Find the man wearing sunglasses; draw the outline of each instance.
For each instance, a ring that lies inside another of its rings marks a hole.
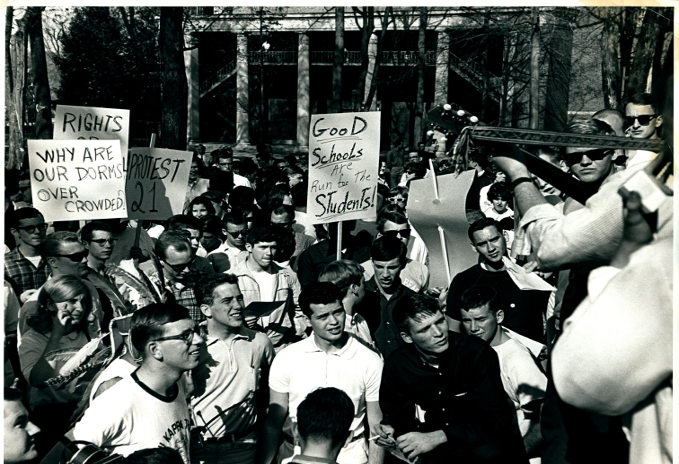
[[[17,244],[16,248],[5,254],[4,273],[5,279],[11,283],[18,297],[26,291],[40,288],[47,280],[49,273],[49,268],[46,261],[41,258],[40,247],[46,236],[47,225],[41,213],[36,209],[28,207],[13,211],[8,218],[8,226]]]
[[[198,323],[205,319],[197,302],[194,290],[196,283],[202,276],[214,273],[211,263],[207,259],[196,257],[187,236],[177,231],[167,231],[162,233],[156,241],[155,252],[158,260],[151,260],[141,264],[139,268],[148,278],[158,293],[165,296],[167,301],[171,300],[187,308],[192,318]]]
[[[248,254],[245,247],[245,237],[247,230],[247,225],[245,219],[240,215],[233,212],[225,214],[223,221],[223,227],[222,232],[226,237],[220,252],[225,253],[228,257],[232,268],[242,263],[246,258]]]
[[[377,233],[376,238],[385,237],[395,238],[401,241],[404,245],[408,246],[411,238],[414,234],[412,229],[405,215],[397,211],[385,211],[380,214],[377,223]],[[416,293],[421,293],[428,289],[430,275],[428,267],[422,263],[414,260],[408,257],[405,265],[401,272],[400,276],[402,284]],[[360,264],[365,268],[365,273],[368,280],[373,276],[375,271],[371,260]],[[422,242],[420,247],[424,248],[424,253],[426,257],[426,248]],[[421,242],[420,238],[416,235],[415,240]]]
[[[126,456],[138,450],[149,448],[168,447],[179,452],[185,464],[190,464],[189,452],[191,419],[186,399],[186,390],[182,375],[199,364],[200,346],[204,341],[186,308],[176,304],[154,303],[135,312],[131,318],[130,329],[131,344],[142,360],[139,368],[93,400],[88,410],[69,434],[75,440],[87,441],[114,453]]]
[[[626,124],[627,129],[626,134],[630,137],[644,139],[660,139],[659,132],[663,122],[663,117],[659,113],[659,107],[654,97],[650,94],[646,93],[636,94],[631,96],[625,108]]]

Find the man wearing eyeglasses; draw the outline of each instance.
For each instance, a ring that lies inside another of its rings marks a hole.
[[[183,373],[196,367],[199,363],[200,345],[205,341],[198,333],[198,326],[191,318],[186,308],[177,304],[155,303],[140,309],[133,314],[130,324],[131,343],[142,360],[139,368],[94,399],[82,418],[70,433],[73,439],[90,442],[109,451],[126,456],[138,450],[149,448],[167,447],[178,450],[185,464],[190,464],[189,452],[191,419],[186,399],[186,387],[182,377]]]
[[[413,230],[405,216],[399,212],[395,211],[385,211],[378,216],[377,229],[378,232],[376,238],[385,237],[397,238],[401,242],[408,247]],[[406,258],[406,263],[400,274],[402,284],[414,292],[419,293],[426,291],[429,285],[429,279],[430,275],[427,266],[410,258]],[[365,270],[366,279],[370,279],[375,274],[375,271],[371,260],[364,263],[361,263]],[[426,248],[422,242],[419,246],[423,247],[425,256],[426,256]],[[419,237],[416,237],[416,240],[422,241]]]
[[[17,295],[21,296],[25,291],[39,289],[46,281],[50,272],[46,261],[41,258],[40,247],[46,236],[47,225],[41,213],[36,208],[24,208],[13,211],[8,218],[8,226],[17,243],[16,248],[5,255],[4,272],[5,279],[11,283]]]
[[[196,257],[187,236],[177,231],[167,231],[162,233],[156,241],[155,252],[158,259],[157,263],[151,260],[141,264],[139,268],[148,278],[160,295],[164,295],[164,301],[173,301],[189,309],[190,316],[198,323],[205,319],[196,300],[194,289],[197,281],[203,276],[214,273],[212,266],[207,259]]]

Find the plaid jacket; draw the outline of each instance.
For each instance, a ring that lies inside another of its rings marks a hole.
[[[45,260],[41,259],[37,268],[20,252],[19,247],[13,250],[5,254],[4,272],[5,280],[11,283],[18,297],[24,292],[28,290],[39,289],[46,281],[51,272]]]

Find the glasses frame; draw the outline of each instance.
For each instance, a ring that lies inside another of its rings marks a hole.
[[[225,227],[224,231],[225,230],[227,234],[232,236],[235,239],[239,237],[244,236],[247,232],[248,229],[246,228],[236,232],[229,232]]]
[[[46,231],[48,227],[48,223],[42,223],[40,224],[28,226],[18,226],[17,229],[22,230],[28,233],[34,233],[37,228],[39,232]]]
[[[410,228],[406,228],[408,229],[392,230],[386,231],[381,234],[381,235],[386,237],[395,235],[398,236],[405,238],[410,238],[412,233],[412,229]],[[399,237],[394,237],[397,238]]]
[[[179,264],[173,265],[169,263],[164,259],[160,257],[160,260],[173,270],[176,273],[180,273],[185,269],[189,267],[194,263],[196,259],[196,255],[192,255],[192,257],[190,261],[185,264],[180,265],[182,266],[182,267],[178,269]]]
[[[104,246],[108,244],[110,244],[114,247],[118,241],[118,239],[112,238],[108,239],[104,239],[88,240],[89,243],[95,243],[100,246]]]
[[[655,114],[651,115],[647,115],[627,116],[625,117],[626,121],[628,127],[633,127],[635,124],[635,122],[638,122],[640,126],[645,127],[649,125],[653,119],[655,119],[660,115]],[[648,118],[645,125],[640,118]]]
[[[564,154],[563,158],[566,163],[570,165],[579,164],[582,160],[583,156],[587,156],[590,160],[595,161],[601,161],[607,156],[611,155],[615,151],[611,149],[595,149],[583,152],[576,152],[569,154]],[[592,153],[601,153],[604,155],[599,155],[593,156]],[[578,156],[577,160],[573,161],[574,157]]]
[[[56,254],[52,256],[57,257],[62,257],[70,259],[73,263],[78,263],[82,262],[83,258],[86,258],[89,254],[89,250],[85,249],[84,251],[75,253],[69,255],[61,254]],[[81,257],[77,259],[73,259],[77,257],[77,255]]]
[[[193,329],[185,331],[181,334],[170,336],[157,338],[150,341],[163,341],[180,340],[184,342],[189,347],[192,343],[195,335],[201,333],[201,328],[199,325],[195,325]]]

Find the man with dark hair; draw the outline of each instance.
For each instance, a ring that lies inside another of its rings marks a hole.
[[[401,281],[400,274],[406,262],[406,246],[398,239],[391,237],[383,237],[376,240],[370,249],[371,261],[376,274],[366,283],[366,288],[378,294],[380,301],[380,312],[379,323],[375,332],[375,338],[378,348],[386,360],[396,348],[404,344],[392,319],[392,313],[399,300],[408,295],[415,294],[412,290],[404,286]]]
[[[189,214],[182,214],[178,215],[174,215],[167,220],[167,231],[178,231],[184,233],[189,238],[192,247],[196,256],[201,257],[205,257],[207,253],[200,244],[202,236],[202,225],[200,219]]]
[[[33,436],[41,431],[39,428],[29,421],[28,412],[22,402],[22,393],[19,389],[4,387],[4,431],[3,462],[6,464],[18,464],[32,461],[37,457],[38,453],[35,448]]]
[[[293,430],[296,440],[300,445],[301,453],[292,457],[290,464],[316,464],[320,459],[331,464],[335,462],[343,446],[349,443],[351,438],[350,428],[354,415],[354,406],[346,392],[333,387],[318,389],[308,394],[297,408],[297,421]]]
[[[270,214],[270,221],[271,225],[277,225],[282,226],[293,232],[295,241],[295,250],[292,256],[296,257],[309,247],[314,244],[315,240],[314,238],[303,233],[294,230],[293,227],[295,223],[295,211],[292,205],[283,204],[273,209]]]
[[[511,336],[509,332],[501,325],[504,319],[504,315],[498,294],[493,288],[485,286],[476,286],[468,289],[462,294],[461,303],[462,322],[466,333],[486,341],[497,353],[500,365],[502,382],[505,390],[515,409],[519,427],[527,453],[532,457],[539,458],[539,446],[542,441],[540,430],[540,411],[544,400],[547,381],[545,374],[528,348]]]
[[[513,415],[500,379],[500,370],[497,356],[490,346],[477,338],[449,332],[445,316],[434,298],[423,295],[409,295],[401,300],[394,310],[394,321],[406,346],[401,347],[387,359],[383,373],[380,391],[380,403],[384,416],[382,423],[372,427],[372,433],[379,436],[377,443],[403,454],[412,462],[418,457],[431,464],[455,462],[474,463],[500,462],[505,463],[528,463],[519,434],[512,420]]]
[[[660,138],[660,132],[663,121],[663,117],[656,99],[650,93],[640,93],[631,95],[625,108],[626,126],[626,131],[627,135],[633,138],[650,139],[656,139]]]
[[[231,211],[224,216],[222,233],[227,237],[224,243],[224,249],[221,251],[228,256],[232,268],[243,262],[246,258],[248,253],[245,247],[245,236],[247,232],[247,226],[246,221],[242,214],[235,211]]]
[[[269,464],[278,450],[279,461],[293,455],[292,425],[297,416],[297,408],[307,394],[320,387],[333,386],[346,392],[353,401],[355,414],[351,426],[353,437],[351,442],[340,451],[338,461],[343,464],[383,463],[383,451],[372,442],[368,443],[368,434],[364,427],[364,418],[371,425],[379,423],[382,417],[378,402],[379,380],[383,363],[378,354],[370,350],[344,331],[346,315],[341,302],[342,294],[334,284],[327,282],[313,284],[304,289],[300,297],[300,304],[307,323],[312,329],[313,335],[280,351],[272,364],[270,380],[270,404],[265,426],[265,440],[257,460],[257,464]],[[283,430],[283,443],[279,448],[281,432]]]
[[[240,264],[230,271],[237,276],[240,289],[243,293],[244,301],[246,307],[253,302],[284,302],[267,315],[245,318],[245,322],[248,327],[266,333],[273,343],[277,351],[281,349],[292,341],[295,337],[303,334],[304,326],[301,320],[302,315],[299,311],[298,300],[301,289],[296,275],[291,269],[283,268],[275,263],[273,259],[277,245],[276,240],[276,231],[271,226],[256,228],[249,231],[246,237],[246,248],[249,256]]]
[[[243,327],[244,313],[243,296],[238,286],[236,275],[221,273],[207,276],[200,280],[196,288],[196,294],[201,310],[207,319],[206,343],[201,349],[200,363],[192,372],[194,387],[191,401],[192,409],[199,419],[198,423],[201,439],[192,441],[191,458],[194,463],[217,463],[250,464],[254,462],[257,445],[257,424],[265,418],[268,390],[268,371],[274,356],[273,344],[266,335]]]
[[[419,235],[415,235],[414,244],[410,256],[418,256],[423,261],[413,259],[406,257],[406,263],[400,275],[403,285],[417,293],[428,290],[430,273],[428,268],[424,263],[427,259],[427,249]],[[411,236],[416,234],[404,214],[398,211],[384,211],[378,216],[376,238],[385,237],[397,238],[408,247],[411,243]],[[372,261],[363,262],[367,278],[370,279],[374,274],[374,269],[372,265]]]
[[[198,323],[205,319],[196,300],[194,290],[196,282],[203,276],[214,273],[212,266],[206,259],[196,257],[187,236],[177,231],[167,231],[162,233],[156,241],[155,250],[158,261],[153,260],[141,264],[139,268],[148,278],[160,295],[165,295],[175,302],[184,306],[188,309],[192,318]]]
[[[13,211],[8,218],[8,227],[16,242],[16,248],[5,254],[4,271],[4,278],[11,283],[16,293],[20,297],[25,291],[38,289],[45,283],[50,271],[46,261],[40,255],[40,244],[45,240],[47,225],[41,213],[36,208],[23,208]]]
[[[199,361],[200,349],[203,339],[198,333],[199,328],[191,318],[186,308],[177,304],[155,303],[140,309],[133,314],[130,323],[131,343],[141,359],[140,367],[128,377],[124,378],[95,399],[70,434],[74,440],[87,441],[114,453],[126,456],[137,450],[162,446],[175,449],[180,453],[185,464],[190,464],[189,453],[190,431],[191,421],[182,374],[196,367]]]
[[[491,218],[484,218],[473,223],[468,230],[468,234],[474,248],[480,256],[480,262],[455,276],[451,282],[447,300],[447,315],[459,324],[454,329],[458,327],[461,320],[460,301],[464,291],[474,286],[485,285],[492,287],[498,292],[504,312],[504,322],[506,327],[522,335],[540,343],[544,343],[543,316],[547,308],[550,293],[545,291],[522,289],[515,280],[514,272],[509,272],[508,267],[516,266],[507,257],[506,241],[496,221]]]

